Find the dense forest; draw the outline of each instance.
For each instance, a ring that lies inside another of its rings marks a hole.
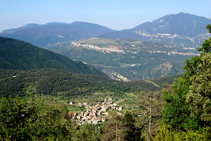
[[[162,85],[166,83],[172,84],[173,80],[176,76],[169,77],[163,78],[159,80],[146,81],[142,80],[138,81],[124,82],[114,80],[100,76],[87,74],[82,74],[72,73],[65,70],[48,68],[48,69],[24,70],[10,70],[0,69],[0,96],[8,97],[11,96],[16,97],[14,96],[18,95],[22,97],[29,94],[36,94],[51,95],[53,96],[61,93],[64,97],[82,95],[90,95],[97,91],[108,91],[120,94],[125,92],[144,91],[151,91],[160,90],[164,87]]]
[[[140,141],[148,139],[148,141],[178,141],[187,140],[206,141],[211,140],[211,64],[211,38],[207,38],[201,46],[197,48],[201,56],[195,56],[185,62],[184,69],[185,73],[174,80],[173,85],[165,84],[165,89],[161,91],[145,91],[136,93],[142,115],[138,116],[137,111],[127,111],[121,116],[113,112],[109,112],[108,120],[101,125],[94,125],[86,123],[80,126],[71,119],[72,113],[69,113],[66,105],[62,104],[58,106],[52,106],[47,104],[41,99],[35,99],[25,100],[18,97],[10,97],[8,93],[7,98],[3,97],[0,100],[0,140],[70,140],[77,141],[81,140],[86,141],[92,140],[93,141],[111,141],[115,140],[128,141]],[[69,73],[68,75],[61,75],[67,72],[63,70],[60,72],[56,69],[41,69],[39,70],[27,71],[1,70],[0,80],[5,82],[18,84],[20,80],[22,85],[16,86],[24,90],[26,85],[30,85],[32,89],[36,89],[38,93],[49,94],[54,95],[57,91],[56,85],[60,85],[59,89],[66,91],[70,88],[65,88],[65,84],[74,83],[73,87],[91,87],[97,90],[103,87],[111,91],[126,92],[137,87],[142,81],[129,83],[121,82],[116,81],[99,76],[89,75],[85,77],[80,77],[83,75]],[[161,82],[165,80],[160,80],[148,81],[148,83],[155,87],[160,88]],[[207,28],[211,34],[211,25],[207,25]],[[44,83],[37,83],[42,79],[46,79]],[[1,84],[1,89],[7,87]],[[55,72],[62,78],[56,77]],[[152,128],[156,128],[156,133],[151,133],[155,130]],[[73,74],[74,80],[70,79]],[[148,127],[146,135],[144,133]],[[36,83],[30,84],[36,80]],[[146,90],[148,86],[144,85]],[[14,87],[8,87],[10,90]],[[144,89],[135,89],[140,91]],[[50,73],[53,77],[49,77]],[[23,78],[15,80],[19,77]],[[92,81],[94,83],[87,83]]]

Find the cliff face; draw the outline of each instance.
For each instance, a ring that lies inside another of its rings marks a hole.
[[[166,61],[168,62],[165,62],[155,67],[150,71],[151,77],[153,79],[155,79],[158,75],[162,77],[177,73],[177,74],[182,73],[179,68],[178,70],[170,61]]]
[[[151,69],[151,71],[147,72],[143,72],[143,74],[141,78],[142,80],[153,79],[157,79],[159,77],[163,77],[172,75],[176,74],[180,74],[183,73],[181,69],[176,68],[170,61],[167,61]],[[132,81],[126,76],[122,76],[125,74],[121,74],[113,70],[105,69],[101,71],[103,72],[109,76],[110,78],[121,81],[127,81],[125,82]],[[140,74],[136,74],[134,71],[133,74],[138,76]]]
[[[127,78],[122,75],[121,74],[114,71],[104,70],[101,71],[104,72],[106,74],[111,78],[115,80],[124,81],[128,82],[129,81],[131,80]]]

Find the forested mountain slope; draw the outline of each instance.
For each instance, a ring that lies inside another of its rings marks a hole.
[[[142,90],[146,91],[153,90],[158,90],[162,89],[149,82],[143,81],[135,82],[125,82],[117,81],[107,78],[101,76],[86,74],[81,74],[71,73],[65,70],[48,68],[48,69],[26,70],[10,70],[0,69],[0,97],[5,96],[5,97],[18,95],[20,96],[24,96],[28,94],[37,95],[41,95],[40,94],[56,96],[56,95],[60,95],[68,97],[72,96],[83,95],[90,95],[97,91],[101,91],[105,92],[108,91],[120,94],[125,92],[129,92]]]
[[[174,78],[179,77],[177,76],[165,77],[161,79],[151,80],[143,80],[127,82],[123,82],[114,80],[100,76],[87,74],[78,74],[69,72],[65,70],[48,68],[48,69],[23,70],[10,70],[0,69],[0,97],[5,96],[5,97],[12,96],[17,96],[15,95],[24,96],[29,94],[32,95],[38,95],[42,94],[47,95],[68,97],[82,95],[91,95],[97,91],[106,92],[110,92],[114,93],[121,94],[125,92],[131,92],[143,90],[144,91],[152,91],[159,90],[163,89],[163,84],[167,83],[172,84]]]
[[[79,61],[74,61],[65,56],[57,54],[47,50],[43,49],[40,48],[25,42],[14,39],[0,37],[0,68],[3,69],[23,70],[27,70],[43,68],[53,68],[64,69],[69,71],[73,73],[77,73],[88,74],[99,75],[107,77],[105,74],[89,65],[83,63]]]

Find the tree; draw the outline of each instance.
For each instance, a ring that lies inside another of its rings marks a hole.
[[[199,71],[198,69],[197,75],[192,76],[190,79],[192,81],[192,85],[190,86],[190,90],[187,94],[187,98],[186,101],[190,106],[189,108],[191,112],[191,116],[197,119],[204,126],[209,125],[207,124],[211,122],[211,54],[209,53],[204,53],[204,55],[202,57],[202,64],[201,62],[198,66]]]
[[[199,83],[206,81],[210,77],[208,76],[203,76],[200,74],[205,73],[210,73],[201,71],[204,69],[201,64],[203,64],[204,60],[204,56],[208,56],[205,54],[210,54],[211,44],[211,38],[207,38],[202,45],[198,48],[197,48],[200,53],[200,56],[195,56],[185,62],[185,64],[184,68],[186,72],[179,78],[174,80],[175,81],[172,87],[172,91],[169,92],[166,88],[163,93],[163,97],[166,103],[162,111],[163,115],[163,119],[164,123],[170,124],[173,128],[180,129],[184,131],[190,129],[197,129],[204,126],[205,125],[204,120],[200,120],[199,118],[200,117],[195,115],[193,111],[198,109],[192,109],[195,108],[200,108],[195,106],[198,100],[202,102],[203,103],[197,103],[202,106],[205,101],[196,98],[200,98],[200,96],[196,96],[199,91],[203,89],[199,88]],[[211,25],[207,25],[207,27],[206,27],[209,31],[210,33],[210,29]],[[198,114],[201,112],[197,112]],[[211,87],[210,85],[209,88]]]
[[[24,140],[26,140],[31,138],[25,125],[25,121],[29,119],[24,110],[26,107],[26,101],[22,101],[19,97],[13,98],[12,97],[6,98],[4,98],[4,97],[0,99],[0,128],[1,126],[0,132],[0,136],[3,138],[7,137],[5,136],[10,136],[10,140],[26,139]]]
[[[164,124],[164,126],[163,124],[157,133],[155,138],[153,138],[153,141],[194,141],[192,140],[199,141],[205,141],[210,140],[209,133],[210,135],[209,131],[201,132],[203,131],[193,130],[189,130],[185,132],[181,131],[182,130],[173,129]]]
[[[124,133],[126,136],[125,135],[125,140],[130,141],[140,141],[144,139],[141,136],[141,129],[137,127],[135,127],[135,115],[131,114],[130,112],[126,111],[123,116],[122,119],[123,124],[125,128],[124,129]]]
[[[103,131],[102,140],[109,141],[113,140],[118,141],[142,141],[143,139],[141,135],[141,132],[140,128],[135,127],[135,118],[130,112],[126,111],[126,113],[122,116],[120,116],[113,112],[109,113],[109,117],[110,117],[107,122],[104,122],[103,127]]]
[[[98,129],[97,131],[97,127],[93,126],[95,125],[89,124],[87,122],[78,127],[72,135],[72,140],[75,141],[98,141],[101,139],[96,136],[101,132]]]
[[[45,140],[49,139],[62,140],[69,140],[71,137],[70,130],[72,129],[70,128],[71,122],[64,117],[65,114],[62,114],[56,107],[52,107],[44,103],[44,101],[40,99],[29,101],[22,100],[18,97],[12,98],[13,97],[5,98],[4,97],[0,99],[0,134],[0,138],[14,140]]]
[[[183,76],[175,80],[173,86],[168,85],[166,89],[163,92],[163,99],[165,100],[165,104],[162,110],[163,118],[163,122],[172,126],[173,128],[178,129],[184,130],[192,128],[193,129],[199,128],[199,125],[194,118],[190,117],[190,112],[188,103],[184,100],[186,100],[186,95],[189,90],[189,86],[191,85],[191,82]]]
[[[208,24],[206,27],[207,31],[208,29],[210,34],[211,32],[211,24]]]
[[[120,137],[121,129],[122,131],[124,126],[123,125],[121,116],[117,115],[117,113],[111,112],[110,114],[109,112],[109,117],[110,117],[107,122],[104,122],[103,127],[103,140],[107,141],[114,140],[118,141],[119,140],[123,140]]]
[[[152,125],[152,118],[155,117],[160,117],[161,115],[161,110],[164,104],[161,100],[161,92],[157,91],[158,92],[151,92],[153,91],[146,93],[145,92],[141,92],[140,97],[139,95],[140,101],[140,106],[145,113],[143,114],[142,119],[144,119],[144,123],[145,123],[147,119],[148,125],[148,141],[152,140],[151,139],[152,133],[151,129]]]

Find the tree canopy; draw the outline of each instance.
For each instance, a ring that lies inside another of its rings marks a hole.
[[[186,72],[179,78],[175,80],[171,90],[165,89],[163,93],[163,97],[166,103],[162,111],[163,113],[163,121],[168,124],[170,124],[173,128],[185,130],[190,129],[197,129],[201,127],[205,127],[210,121],[211,113],[211,104],[210,100],[211,96],[210,94],[211,90],[211,82],[210,84],[211,76],[211,55],[210,51],[211,47],[211,38],[207,38],[201,46],[197,48],[200,53],[200,56],[195,56],[185,62],[184,68]],[[211,32],[211,24],[206,27]]]

